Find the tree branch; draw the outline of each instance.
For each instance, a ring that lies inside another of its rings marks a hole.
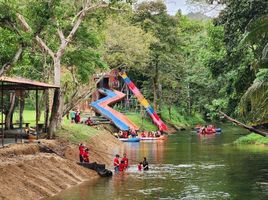
[[[52,58],[54,58],[54,54],[53,52],[45,43],[37,34],[35,37],[35,38],[40,47],[46,51]],[[16,14],[19,21],[25,32],[31,33],[33,32],[31,28],[25,19],[21,14],[18,13]]]
[[[22,53],[22,49],[23,50],[21,45],[20,45],[16,53],[11,62],[5,63],[0,70],[0,76],[1,76],[8,72],[11,68],[19,59]]]

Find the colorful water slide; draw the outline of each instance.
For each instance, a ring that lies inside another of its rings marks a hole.
[[[163,131],[167,130],[167,126],[166,125],[160,118],[154,110],[152,106],[149,103],[144,97],[139,90],[135,85],[128,77],[126,73],[124,72],[125,73],[120,73],[120,75],[123,79],[124,81],[133,93],[137,98],[139,102],[143,105],[149,115],[152,119],[154,123],[158,126],[159,130]]]
[[[91,103],[90,106],[92,107],[99,113],[105,117],[109,119],[121,130],[127,130],[131,129],[133,130],[137,130],[140,128],[136,125],[124,115],[121,113],[111,108],[109,105],[113,104],[121,100],[125,97],[125,94],[116,90],[110,90],[103,88],[98,90],[100,91],[99,92],[107,96],[96,101]]]

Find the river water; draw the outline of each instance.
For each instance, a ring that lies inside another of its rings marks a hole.
[[[50,199],[51,200],[89,200],[118,199],[122,200],[129,199],[158,199],[165,200],[182,199],[186,200],[213,199],[232,199],[243,200],[247,199],[252,200],[268,199],[268,148],[257,146],[238,146],[232,145],[232,142],[242,134],[244,130],[231,126],[224,126],[222,134],[208,137],[199,137],[194,132],[188,131],[169,136],[167,141],[163,141],[132,143],[125,143],[125,148],[128,156],[131,160],[129,170],[123,174],[119,174],[115,175],[111,178],[101,178],[94,181],[84,183],[78,186],[69,189]],[[137,160],[142,160],[143,156],[146,156],[149,162],[150,170],[147,172],[139,172],[137,169]]]

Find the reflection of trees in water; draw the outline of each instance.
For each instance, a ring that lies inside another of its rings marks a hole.
[[[165,141],[161,140],[158,141],[155,141],[135,143],[130,143],[125,145],[125,152],[127,153],[128,157],[130,160],[130,164],[138,164],[139,160],[141,162],[145,156],[149,162],[150,163],[162,163],[164,159],[164,151]]]

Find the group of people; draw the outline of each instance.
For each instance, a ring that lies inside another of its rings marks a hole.
[[[71,110],[70,113],[71,123],[80,123],[81,119],[80,113],[81,115],[81,113],[79,109],[74,109],[76,110]]]
[[[129,166],[129,161],[126,155],[126,153],[124,153],[123,157],[120,161],[120,157],[117,153],[114,159],[114,167],[115,173],[122,172],[126,170]],[[145,156],[143,162],[139,162],[138,167],[138,171],[142,171],[142,170],[146,171],[149,170],[149,165],[147,160]]]
[[[79,143],[79,157],[81,164],[82,162],[89,163],[89,149],[85,147],[85,145],[81,143],[80,145]]]
[[[114,159],[114,167],[115,173],[121,172],[125,171],[128,167],[128,159],[126,155],[126,153],[124,153],[123,157],[120,162],[119,157],[120,159],[120,157],[117,153]]]
[[[135,131],[137,130],[133,130],[131,129],[127,131],[124,131],[120,130],[119,133],[114,133],[114,136],[118,138],[130,138],[130,137],[134,138],[138,136],[137,132]]]
[[[216,132],[216,127],[213,125],[207,125],[199,127],[199,134],[204,134],[202,135],[208,134],[212,134]]]
[[[152,137],[150,138],[156,137],[160,137],[161,136],[161,132],[159,131],[150,131],[146,132],[148,131],[144,131],[141,133],[141,137]]]

